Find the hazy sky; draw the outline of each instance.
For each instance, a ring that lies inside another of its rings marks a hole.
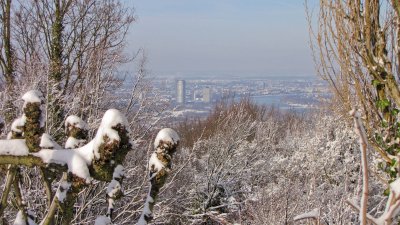
[[[311,75],[315,74],[308,42],[308,29],[306,20],[303,0],[131,0],[126,3],[134,6],[138,21],[132,26],[128,41],[128,48],[132,51],[141,47],[146,50],[148,58],[148,68],[155,73],[221,72],[226,73],[250,73],[262,75]]]

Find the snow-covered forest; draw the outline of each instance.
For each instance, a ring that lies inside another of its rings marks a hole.
[[[136,19],[136,14],[120,0],[52,0],[22,1],[0,0],[0,224],[30,225],[35,224],[139,224],[243,225],[248,224],[372,224],[383,225],[398,224],[400,220],[400,127],[399,123],[400,101],[399,71],[400,61],[400,3],[395,0],[320,0],[317,12],[305,7],[310,29],[311,44],[318,74],[331,86],[333,97],[314,111],[305,113],[284,111],[271,107],[257,105],[249,99],[225,98],[214,105],[206,119],[190,119],[177,123],[166,117],[164,111],[171,108],[170,102],[160,101],[146,69],[146,55],[141,51],[128,55],[125,50],[127,32]],[[135,72],[121,75],[118,67],[128,62],[134,63]],[[120,95],[123,85],[130,88],[130,96]]]

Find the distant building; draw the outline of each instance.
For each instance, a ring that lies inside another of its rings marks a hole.
[[[177,85],[176,92],[177,90],[176,102],[180,104],[184,104],[185,102],[186,86],[185,81],[183,80],[179,80],[177,81]]]
[[[208,87],[207,87],[203,89],[203,102],[206,103],[210,103],[211,101],[211,89]]]

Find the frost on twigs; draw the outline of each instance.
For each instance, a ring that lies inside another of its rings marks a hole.
[[[306,219],[312,219],[317,221],[319,219],[320,215],[320,209],[318,208],[316,208],[311,211],[306,213],[304,213],[293,218],[294,221],[298,221]]]
[[[148,223],[152,220],[153,216],[153,208],[155,204],[157,196],[161,189],[164,185],[171,167],[171,163],[172,155],[176,150],[179,144],[180,139],[178,135],[174,130],[169,128],[165,128],[160,131],[156,137],[154,144],[155,150],[152,154],[149,160],[149,173],[150,185],[149,190],[144,206],[143,211],[137,225],[144,225]]]

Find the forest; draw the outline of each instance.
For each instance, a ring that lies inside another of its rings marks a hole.
[[[305,9],[316,73],[329,84],[333,97],[311,112],[301,113],[289,110],[284,111],[272,106],[257,105],[249,98],[237,99],[227,95],[215,104],[206,119],[189,119],[176,123],[163,114],[174,106],[170,102],[161,101],[147,68],[147,57],[142,49],[132,53],[125,52],[128,30],[137,21],[136,12],[120,0],[13,0],[0,0],[0,224],[28,225],[79,224],[107,225],[112,224],[218,225],[273,224],[367,224],[385,225],[398,224],[400,220],[400,73],[400,3],[396,0],[318,0],[318,11],[312,10],[306,0]],[[119,67],[129,62],[135,64],[135,72],[122,74]],[[120,96],[121,91],[128,86],[129,96]]]

